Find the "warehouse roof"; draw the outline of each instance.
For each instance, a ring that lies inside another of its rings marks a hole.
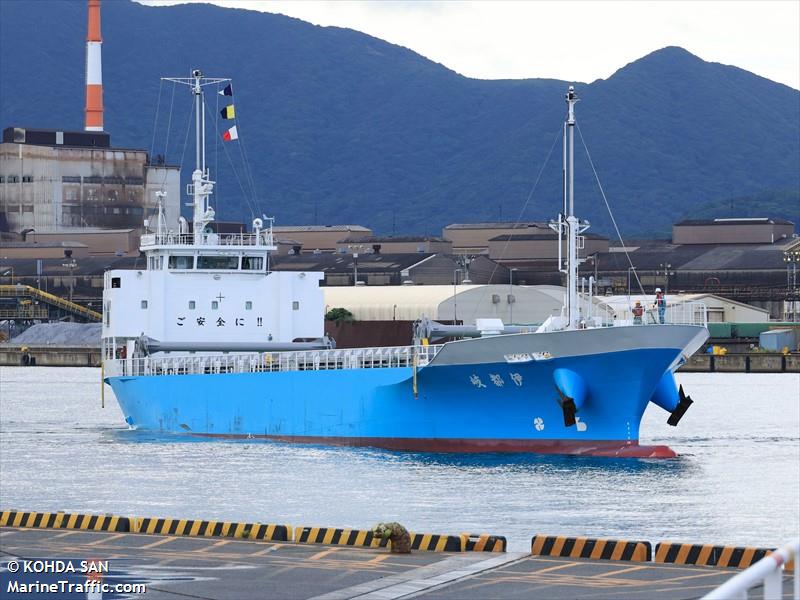
[[[276,270],[293,271],[344,272],[353,272],[355,259],[351,253],[320,253],[318,254],[305,254],[281,256],[273,256],[271,260],[271,267]],[[413,267],[436,255],[432,253],[387,253],[389,254],[368,253],[360,254],[357,260],[357,267],[359,272],[380,272],[404,270]]]
[[[666,243],[638,248],[628,254],[633,265],[640,270],[651,270],[662,268],[664,264],[669,263],[672,269],[701,270],[748,270],[785,269],[783,257],[784,251],[798,240],[790,238],[771,244],[699,244],[677,245]],[[630,265],[624,252],[616,251],[598,254],[599,268],[603,270],[627,270]]]
[[[759,218],[721,218],[702,220],[684,220],[674,224],[674,226],[703,226],[748,225],[780,224],[785,225],[794,225],[793,222],[783,219],[761,217]]]
[[[548,224],[543,222],[482,222],[478,223],[456,223],[445,226],[445,229],[463,229],[467,230],[472,229],[516,229],[535,228],[550,229]]]
[[[276,233],[295,232],[333,232],[337,231],[342,232],[352,231],[361,232],[370,232],[371,230],[363,226],[357,225],[325,225],[321,226],[317,225],[286,225],[282,226],[274,226],[272,231]]]
[[[408,243],[415,242],[448,242],[444,238],[432,236],[417,236],[410,235],[406,236],[363,236],[359,237],[353,236],[348,236],[337,243],[387,243],[396,242],[400,243],[404,242]]]
[[[550,233],[526,234],[502,234],[489,239],[489,241],[514,241],[512,242],[523,241],[554,240],[558,238],[557,232],[551,230]],[[586,233],[581,234],[584,238],[602,240],[609,239],[604,236],[597,234]]]

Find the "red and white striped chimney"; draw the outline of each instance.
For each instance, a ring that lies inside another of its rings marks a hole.
[[[103,131],[103,102],[101,48],[102,42],[100,26],[100,0],[88,0],[88,26],[86,56],[86,92],[85,115],[85,131]]]

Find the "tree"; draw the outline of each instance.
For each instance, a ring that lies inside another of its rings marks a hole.
[[[334,308],[328,311],[325,316],[325,319],[329,321],[334,321],[338,323],[346,322],[350,322],[354,321],[354,317],[352,313],[348,310],[344,308],[338,307],[340,308]]]

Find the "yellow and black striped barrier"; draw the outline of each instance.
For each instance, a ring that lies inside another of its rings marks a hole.
[[[342,529],[322,527],[296,527],[294,538],[295,543],[343,545],[378,548],[388,546],[388,541],[374,537],[372,531],[353,529]],[[412,550],[447,552],[463,552],[467,541],[464,536],[410,533]]]
[[[465,543],[464,550],[468,552],[506,552],[507,542],[506,538],[502,536],[498,536],[487,534],[470,534],[466,533],[462,535]]]
[[[583,558],[597,560],[607,560],[647,562],[651,560],[652,550],[651,544],[646,541],[636,541],[601,539],[582,537],[574,537],[535,535],[532,539],[531,555]]]
[[[387,540],[383,540],[375,537],[371,531],[367,530],[350,529],[319,527],[296,527],[294,533],[294,539],[295,543],[314,544],[343,545],[365,547],[383,547],[387,546]]]
[[[44,528],[89,530],[98,531],[127,532],[131,531],[130,519],[126,516],[78,514],[59,512],[28,512],[7,510],[0,513],[0,527]]]
[[[254,540],[277,541],[291,541],[291,527],[287,525],[198,520],[186,519],[152,518],[132,518],[131,523],[131,533],[205,537],[225,537]]]
[[[656,544],[655,562],[679,564],[739,568],[747,568],[773,551],[772,549],[749,547],[721,546],[711,545],[680,543],[666,541]]]
[[[415,550],[443,552],[463,552],[465,548],[466,542],[465,538],[462,536],[431,534],[424,534],[410,533],[411,539],[411,549]]]

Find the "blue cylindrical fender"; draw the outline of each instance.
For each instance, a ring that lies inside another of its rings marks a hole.
[[[582,376],[572,370],[565,368],[557,368],[553,373],[554,382],[560,393],[563,399],[565,397],[572,400],[576,411],[582,407],[588,395],[588,387]]]
[[[650,401],[662,408],[672,414],[678,406],[680,400],[679,397],[678,387],[673,374],[671,370],[667,370],[662,376],[658,383]]]
[[[578,374],[570,369],[562,368],[558,368],[553,373],[554,382],[559,395],[559,402],[561,406],[563,414],[565,427],[570,427],[577,424],[578,420],[576,414],[584,404],[588,394],[588,387],[584,379]],[[583,430],[587,429],[584,424]]]

